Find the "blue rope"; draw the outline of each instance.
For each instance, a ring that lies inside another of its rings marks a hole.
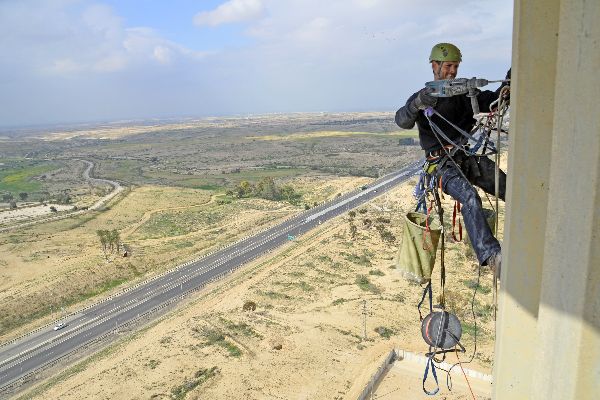
[[[418,200],[417,205],[415,209],[416,212],[423,211],[421,212],[426,213],[426,207],[425,192],[426,194],[425,181],[426,173],[422,170],[420,174],[419,180],[416,185],[413,191],[413,196]]]

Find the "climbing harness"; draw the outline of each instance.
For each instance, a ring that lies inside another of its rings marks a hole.
[[[417,308],[421,324],[421,335],[430,348],[426,354],[427,362],[422,383],[423,391],[430,396],[439,393],[439,387],[436,363],[440,363],[445,359],[446,353],[453,352],[457,354],[466,352],[465,347],[460,343],[462,328],[458,317],[445,309],[445,239],[441,196],[442,188],[441,175],[436,174],[447,162],[451,162],[466,181],[469,182],[457,160],[461,152],[467,157],[486,157],[494,154],[496,159],[495,184],[496,203],[494,208],[495,220],[495,236],[498,232],[499,162],[500,134],[503,118],[508,108],[508,103],[505,98],[508,88],[503,86],[498,100],[491,104],[498,107],[478,120],[470,134],[454,124],[431,107],[423,111],[436,138],[442,147],[434,152],[427,154],[419,180],[414,192],[417,201],[416,212],[421,211],[426,214],[426,222],[431,218],[432,211],[436,211],[441,226],[440,247],[440,288],[439,305],[433,305],[432,281],[428,280]],[[428,82],[426,86],[433,88],[435,95],[443,97],[466,93],[470,97],[473,110],[476,115],[479,111],[476,98],[478,92],[476,88],[496,81],[470,79]],[[460,361],[448,368],[446,381],[447,387],[451,390],[451,381],[450,372],[457,364],[462,368],[462,363],[469,363],[475,358],[477,343],[477,325],[474,307],[476,293],[479,287],[481,272],[480,268],[471,303],[471,310],[475,327],[473,352],[469,360],[465,362]],[[453,215],[452,237],[456,241],[462,240],[462,226],[460,222],[461,204],[455,200]],[[434,115],[462,134],[460,140],[452,141],[433,120]],[[496,318],[497,300],[497,278],[495,274],[493,286],[494,318]],[[426,385],[430,369],[436,386],[433,390],[427,390]],[[427,296],[429,303],[429,314],[424,318],[420,310]],[[495,144],[490,137],[495,127],[497,134]],[[426,242],[427,228],[423,233],[423,246]],[[458,237],[454,230],[458,219]],[[442,360],[435,357],[442,355]],[[430,206],[426,207],[429,199]]]

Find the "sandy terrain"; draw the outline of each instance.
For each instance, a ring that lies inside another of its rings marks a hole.
[[[399,243],[385,243],[372,224],[365,223],[366,219],[390,219],[383,223],[398,239],[402,237],[402,216],[415,205],[412,197],[413,181],[374,201],[375,207],[367,207],[355,217],[358,233],[353,240],[350,236],[348,215],[330,221],[274,253],[243,267],[239,271],[188,299],[183,307],[132,335],[125,335],[113,346],[28,393],[22,398],[102,399],[355,399],[385,355],[394,347],[422,354],[427,348],[420,336],[420,325],[416,307],[422,292],[420,287],[403,279],[396,270],[394,260]],[[463,340],[469,356],[473,350],[472,317],[470,311],[473,283],[477,278],[477,265],[473,258],[466,256],[466,244],[449,242],[447,252],[447,272],[446,295],[448,306],[466,325]],[[474,304],[477,315],[477,355],[469,368],[490,374],[493,357],[494,322],[491,316],[491,274],[483,273],[481,280],[481,289]],[[467,398],[457,385],[457,391],[443,394],[448,399]],[[128,218],[128,226],[144,218],[145,212],[141,206],[139,214]],[[142,229],[134,229],[131,239],[152,241],[144,238]],[[119,226],[116,210],[112,210],[105,219]],[[439,293],[439,267],[434,273],[434,293]],[[256,302],[256,311],[243,311],[246,301]],[[451,215],[452,204],[447,197],[445,203],[446,215]],[[424,398],[419,387],[415,394],[414,399]],[[363,331],[366,314],[366,339]]]
[[[68,211],[73,209],[73,205],[65,205],[50,203],[45,204],[47,205],[42,205],[22,207],[12,210],[8,210],[0,212],[0,224],[16,222],[49,215],[55,213],[51,210],[51,206],[55,208],[57,212]]]
[[[101,213],[93,212],[60,221],[50,222],[0,234],[0,340],[6,340],[37,325],[50,322],[51,312],[65,306],[69,311],[81,306],[73,301],[94,300],[98,291],[103,296],[126,281],[144,280],[147,276],[163,271],[278,222],[301,209],[287,203],[271,202],[260,199],[241,199],[226,205],[216,204],[211,191],[180,188],[147,186],[133,189],[119,202],[109,204],[110,209]],[[311,190],[307,200],[320,202],[333,197],[340,191],[348,191],[370,179],[341,178],[329,179],[304,178],[290,183]],[[101,229],[119,230],[122,242],[131,250],[133,257],[123,258],[109,253],[109,262],[105,259],[96,231]]]

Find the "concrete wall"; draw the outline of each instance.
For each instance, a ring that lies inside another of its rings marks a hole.
[[[600,396],[600,103],[596,93],[600,88],[600,0],[529,0],[515,2],[513,41],[513,71],[508,193],[502,276],[494,374],[494,399],[592,399]]]

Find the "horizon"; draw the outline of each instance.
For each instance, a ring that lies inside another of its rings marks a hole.
[[[149,118],[85,121],[78,121],[34,124],[30,125],[8,126],[0,125],[0,134],[8,135],[12,132],[16,133],[23,132],[47,132],[51,129],[64,129],[76,131],[79,128],[97,128],[111,125],[115,127],[124,126],[147,125],[154,123],[161,125],[168,125],[188,121],[192,122],[209,120],[214,119],[243,119],[258,118],[276,116],[303,115],[319,115],[326,116],[334,114],[351,114],[390,113],[390,121],[393,121],[396,110],[375,110],[353,111],[329,111],[303,111],[281,112],[249,113],[197,116],[147,117]]]

